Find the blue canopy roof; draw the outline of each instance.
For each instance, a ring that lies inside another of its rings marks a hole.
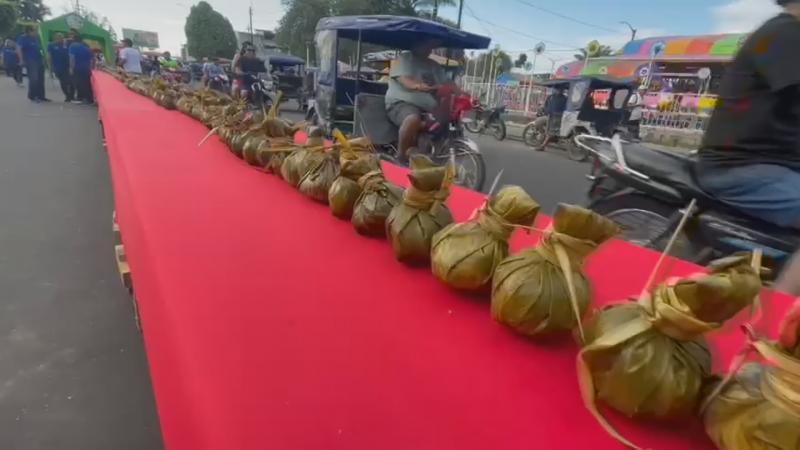
[[[335,30],[340,37],[357,41],[360,32],[362,42],[400,49],[411,49],[419,42],[431,39],[440,40],[444,48],[483,49],[488,48],[491,38],[459,30],[433,21],[417,18],[398,16],[343,16],[323,18],[317,24],[316,31]]]
[[[268,56],[269,64],[279,66],[292,66],[301,65],[305,64],[305,60],[291,55],[281,54],[273,54]]]

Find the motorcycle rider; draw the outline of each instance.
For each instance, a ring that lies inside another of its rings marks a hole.
[[[543,151],[552,139],[560,135],[560,130],[561,120],[567,104],[567,99],[564,88],[556,88],[551,95],[546,98],[543,108],[543,111],[548,118],[545,131],[546,135],[545,139],[542,143],[536,150]]]
[[[778,4],[784,7],[784,11],[764,24],[747,38],[722,80],[718,105],[711,118],[699,155],[696,177],[702,188],[720,200],[751,216],[785,227],[800,228],[800,60],[797,56],[797,50],[800,46],[800,0],[777,0]],[[800,251],[786,267],[776,287],[795,296],[800,296]]]
[[[250,93],[251,87],[254,83],[257,74],[266,72],[265,63],[255,55],[255,47],[247,41],[243,46],[241,55],[233,62],[234,68],[234,72],[238,81],[238,90],[243,98],[247,98]]]
[[[391,66],[387,92],[385,99],[388,119],[399,128],[399,156],[405,159],[416,146],[418,137],[424,125],[423,114],[436,112],[440,104],[437,98],[438,91],[445,85],[454,89],[454,85],[448,81],[445,71],[441,66],[430,58],[431,52],[442,44],[439,40],[429,39],[417,43],[411,51],[402,52],[397,60]]]

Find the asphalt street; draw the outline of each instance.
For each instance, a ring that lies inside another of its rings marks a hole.
[[[512,184],[522,186],[542,207],[542,212],[551,214],[559,203],[585,204],[589,183],[585,176],[589,169],[589,163],[580,163],[570,160],[564,151],[554,147],[549,148],[543,152],[535,151],[518,141],[507,139],[500,143],[490,136],[473,136],[482,152],[487,166],[487,175],[484,189],[488,190],[498,173],[502,170],[499,185]]]
[[[47,104],[28,103],[24,89],[17,88],[9,78],[0,78],[0,290],[0,449],[17,450],[79,449],[84,450],[156,450],[163,448],[141,335],[135,327],[130,298],[120,283],[115,264],[111,223],[113,203],[106,155],[102,147],[96,107],[64,104],[51,83],[47,83],[48,96],[55,102]]]

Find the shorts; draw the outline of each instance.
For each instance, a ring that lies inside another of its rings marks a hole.
[[[787,228],[800,228],[800,171],[788,167],[770,164],[756,164],[744,166],[704,165],[702,163],[698,166],[697,181],[704,190],[722,202],[750,216]]]
[[[412,104],[403,102],[396,102],[389,106],[387,110],[387,117],[395,126],[400,127],[408,116],[415,115],[422,117],[423,113],[422,109]]]

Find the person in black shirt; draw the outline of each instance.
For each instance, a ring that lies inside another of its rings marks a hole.
[[[785,9],[783,13],[769,20],[747,38],[723,78],[720,90],[718,104],[712,116],[699,153],[700,160],[696,170],[697,182],[710,194],[748,215],[785,227],[800,228],[800,0],[777,0]],[[800,258],[795,257],[784,272],[778,288],[800,296]]]
[[[567,104],[567,99],[564,88],[557,88],[551,95],[546,98],[543,108],[543,111],[548,118],[545,141],[535,150],[543,151],[552,139],[560,135],[561,120]]]
[[[265,62],[255,56],[255,49],[252,44],[243,46],[242,52],[240,56],[234,63],[234,71],[239,82],[239,88],[241,91],[241,96],[246,98],[249,94],[250,89],[255,80],[257,74],[266,72]]]

